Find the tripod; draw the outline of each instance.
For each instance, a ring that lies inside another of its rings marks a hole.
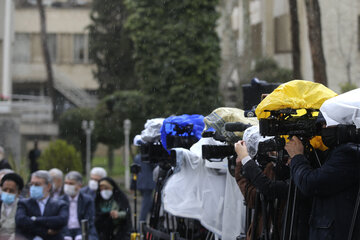
[[[133,174],[134,188],[134,227],[135,225],[133,234],[132,232],[131,235],[131,240],[140,240],[140,233],[138,233],[137,228],[137,182],[138,174],[141,170],[141,166],[135,163],[133,164],[132,164],[130,168],[130,172]]]
[[[153,228],[158,228],[160,218],[161,200],[161,193],[166,179],[172,174],[171,167],[169,164],[165,163],[159,163],[159,173],[156,185],[155,192],[153,199],[153,207],[151,212],[150,223],[149,225]]]

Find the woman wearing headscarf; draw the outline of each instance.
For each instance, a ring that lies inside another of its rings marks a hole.
[[[100,239],[105,240],[111,240],[115,239],[124,240],[130,239],[130,235],[132,228],[131,216],[131,212],[129,202],[126,196],[119,188],[112,178],[106,177],[99,180],[99,187],[96,194],[95,204],[96,212],[95,225]]]

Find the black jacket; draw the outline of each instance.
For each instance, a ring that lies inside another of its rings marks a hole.
[[[326,239],[337,240],[347,239],[356,199],[357,194],[359,187],[359,167],[360,159],[359,146],[348,143],[339,146],[332,150],[324,164],[319,168],[313,169],[304,155],[298,155],[294,156],[291,162],[291,172],[295,183],[303,194],[314,197],[314,201],[310,221],[310,240]]]
[[[68,221],[69,211],[68,206],[65,201],[59,200],[57,201],[50,198],[47,202],[45,208],[44,213],[42,216],[37,201],[31,198],[19,200],[15,219],[16,225],[16,232],[22,236],[28,239],[32,239],[36,236],[39,236],[47,240],[63,240],[62,231]],[[48,230],[50,229],[57,231],[57,234],[53,235],[48,235]],[[31,219],[32,215],[36,217],[36,221]]]

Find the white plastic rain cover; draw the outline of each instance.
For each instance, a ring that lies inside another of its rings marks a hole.
[[[189,150],[181,148],[175,148],[177,156],[178,163],[180,163],[180,170],[169,178],[163,190],[163,199],[164,209],[171,214],[179,217],[192,218],[199,220],[203,226],[220,237],[224,240],[233,240],[245,231],[245,207],[243,203],[244,199],[234,178],[228,173],[226,164],[222,164],[221,169],[210,168],[211,163],[205,165],[205,161],[202,157],[201,146],[204,144],[223,144],[210,138],[202,138]]]
[[[324,117],[328,126],[332,126],[340,124],[355,124],[357,128],[360,128],[360,88],[356,89],[326,100],[320,108],[320,110]]]
[[[155,142],[159,140],[160,140],[161,133],[160,130],[162,126],[164,119],[165,118],[153,118],[155,119],[150,119],[146,121],[145,126],[144,125],[145,129],[141,132],[141,139],[146,142]]]

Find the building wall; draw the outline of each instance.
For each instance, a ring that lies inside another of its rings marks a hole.
[[[46,8],[48,42],[49,48],[53,63],[54,73],[60,75],[59,79],[63,79],[63,81],[71,82],[76,87],[88,90],[96,90],[98,86],[97,82],[94,78],[92,72],[94,65],[90,63],[88,56],[88,36],[86,28],[90,23],[90,8],[49,8]],[[28,8],[17,8],[15,11],[14,28],[15,34],[15,51],[18,50],[13,55],[14,66],[13,77],[14,83],[31,82],[45,82],[46,74],[43,61],[40,37],[40,21],[38,9],[34,7]]]
[[[360,87],[360,63],[359,40],[359,30],[360,2],[357,0],[344,0],[340,1],[332,0],[321,0],[320,3],[322,17],[323,33],[323,40],[325,56],[327,63],[327,71],[329,86],[333,89],[339,92],[339,85],[346,83],[349,79],[346,64],[352,64],[349,72],[351,81]]]
[[[328,87],[339,93],[340,93],[340,85],[350,81],[360,87],[360,4],[359,0],[346,0],[342,1],[332,0],[318,0],[320,1],[324,53],[327,65]],[[252,34],[252,41],[255,46],[254,51],[259,51],[259,45],[261,42],[261,56],[266,56],[273,57],[283,67],[292,68],[291,41],[291,30],[288,0],[252,0],[250,3],[250,11],[252,28],[256,34]],[[298,1],[298,13],[300,33],[301,64],[302,78],[313,81],[313,73],[311,55],[308,37],[308,31],[305,1]],[[243,42],[243,36],[239,30],[239,42]],[[242,25],[242,16],[239,16],[239,29]],[[239,8],[241,8],[242,0],[239,0]],[[236,10],[241,14],[243,12]],[[243,52],[240,48],[239,52]]]

